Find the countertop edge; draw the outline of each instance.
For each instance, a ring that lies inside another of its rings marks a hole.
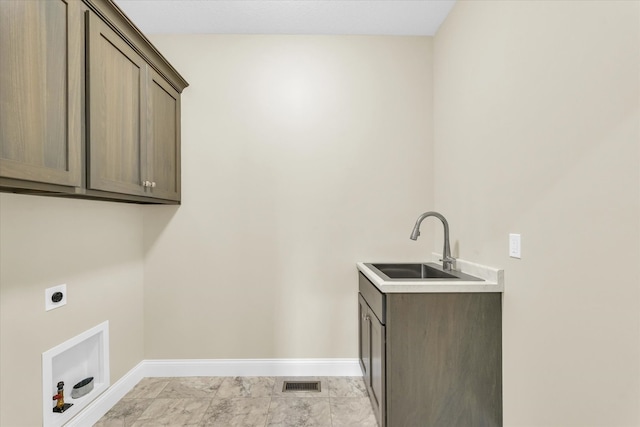
[[[457,266],[463,273],[469,274],[483,279],[483,282],[471,281],[457,281],[453,282],[433,281],[416,281],[408,282],[402,281],[384,280],[375,273],[362,262],[356,262],[357,269],[363,274],[383,293],[504,293],[504,277],[503,270],[497,269],[458,259]],[[433,254],[436,261],[438,258],[437,254]],[[438,262],[431,259],[429,262]]]

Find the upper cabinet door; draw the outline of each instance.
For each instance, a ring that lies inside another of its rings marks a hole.
[[[117,34],[93,13],[88,11],[87,31],[89,47],[87,51],[88,68],[87,72],[88,86],[88,137],[87,149],[89,153],[87,189],[98,190],[136,195],[145,195],[145,187],[142,182],[147,180],[146,159],[147,124],[145,119],[146,111],[148,67],[145,61]]]
[[[82,47],[83,39],[82,16],[79,2],[60,0],[42,0],[38,1],[0,1],[0,177],[75,187],[82,184],[81,166],[82,136]]]
[[[149,140],[147,153],[149,173],[151,184],[150,195],[157,198],[180,201],[180,193],[180,94],[156,72],[150,68],[150,76],[148,94],[148,111],[149,121],[148,136]]]

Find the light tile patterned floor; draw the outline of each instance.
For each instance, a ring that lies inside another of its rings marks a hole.
[[[291,426],[342,427],[376,427],[377,425],[362,378],[356,377],[183,377],[179,378],[144,378],[93,427],[190,426],[243,427]],[[302,381],[321,380],[321,392],[282,392],[284,380]]]

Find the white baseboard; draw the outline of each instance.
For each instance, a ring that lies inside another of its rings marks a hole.
[[[137,384],[144,376],[143,374],[145,361],[142,361],[106,390],[66,424],[65,427],[84,427],[94,425],[105,414]]]
[[[358,359],[178,359],[176,360],[144,360],[113,384],[82,411],[67,423],[66,427],[82,427],[94,424],[105,414],[137,384],[143,377],[177,377],[200,376],[362,376]]]
[[[362,375],[359,364],[357,359],[216,359],[212,360],[190,359],[185,360],[145,360],[145,377],[177,377],[200,376],[357,376]]]

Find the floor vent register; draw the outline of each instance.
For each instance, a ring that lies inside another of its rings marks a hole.
[[[321,381],[284,381],[283,386],[283,392],[321,392]]]

